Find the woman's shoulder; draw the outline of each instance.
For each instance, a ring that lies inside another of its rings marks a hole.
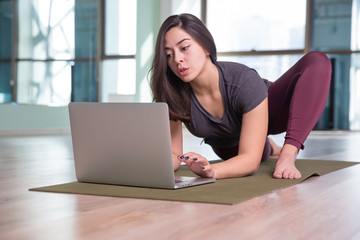
[[[236,62],[221,61],[217,62],[218,67],[222,69],[222,70],[226,70],[226,72],[230,71],[231,72],[240,72],[240,73],[248,70],[252,70],[249,67],[243,64]]]
[[[247,80],[254,80],[252,79],[257,78],[261,79],[260,77],[255,70],[243,64],[235,62],[217,62],[217,65],[220,71],[225,82],[226,83],[231,84],[235,83],[237,84],[241,84],[241,82],[247,82]]]

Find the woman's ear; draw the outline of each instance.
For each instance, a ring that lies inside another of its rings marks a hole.
[[[205,55],[208,57],[210,57],[210,55],[209,51],[208,51],[204,48]]]

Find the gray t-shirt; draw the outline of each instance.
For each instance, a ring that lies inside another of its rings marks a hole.
[[[261,78],[256,71],[242,64],[230,62],[217,62],[216,65],[218,69],[220,89],[224,106],[224,114],[221,120],[208,112],[202,107],[193,92],[191,95],[191,122],[185,124],[188,130],[197,137],[204,138],[205,143],[215,147],[229,147],[238,145],[242,122],[242,115],[250,111],[260,104],[267,96],[270,83],[266,80]]]

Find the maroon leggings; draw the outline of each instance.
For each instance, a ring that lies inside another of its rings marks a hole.
[[[304,56],[293,66],[276,81],[272,83],[268,91],[268,99],[269,117],[268,134],[278,134],[286,131],[284,144],[290,144],[299,149],[304,149],[304,142],[323,112],[327,99],[330,85],[331,71],[331,63],[325,54],[316,51],[308,53]],[[227,148],[213,148],[214,152],[220,157],[225,160],[238,155],[238,146],[234,146]],[[272,149],[268,139],[266,139],[265,147],[263,152],[262,161],[267,159],[272,153]]]

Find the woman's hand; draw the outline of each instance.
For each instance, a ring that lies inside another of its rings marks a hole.
[[[177,157],[179,161],[183,162],[189,167],[191,171],[201,177],[208,178],[213,178],[214,176],[214,170],[213,168],[206,158],[198,154],[191,152],[184,154]]]

